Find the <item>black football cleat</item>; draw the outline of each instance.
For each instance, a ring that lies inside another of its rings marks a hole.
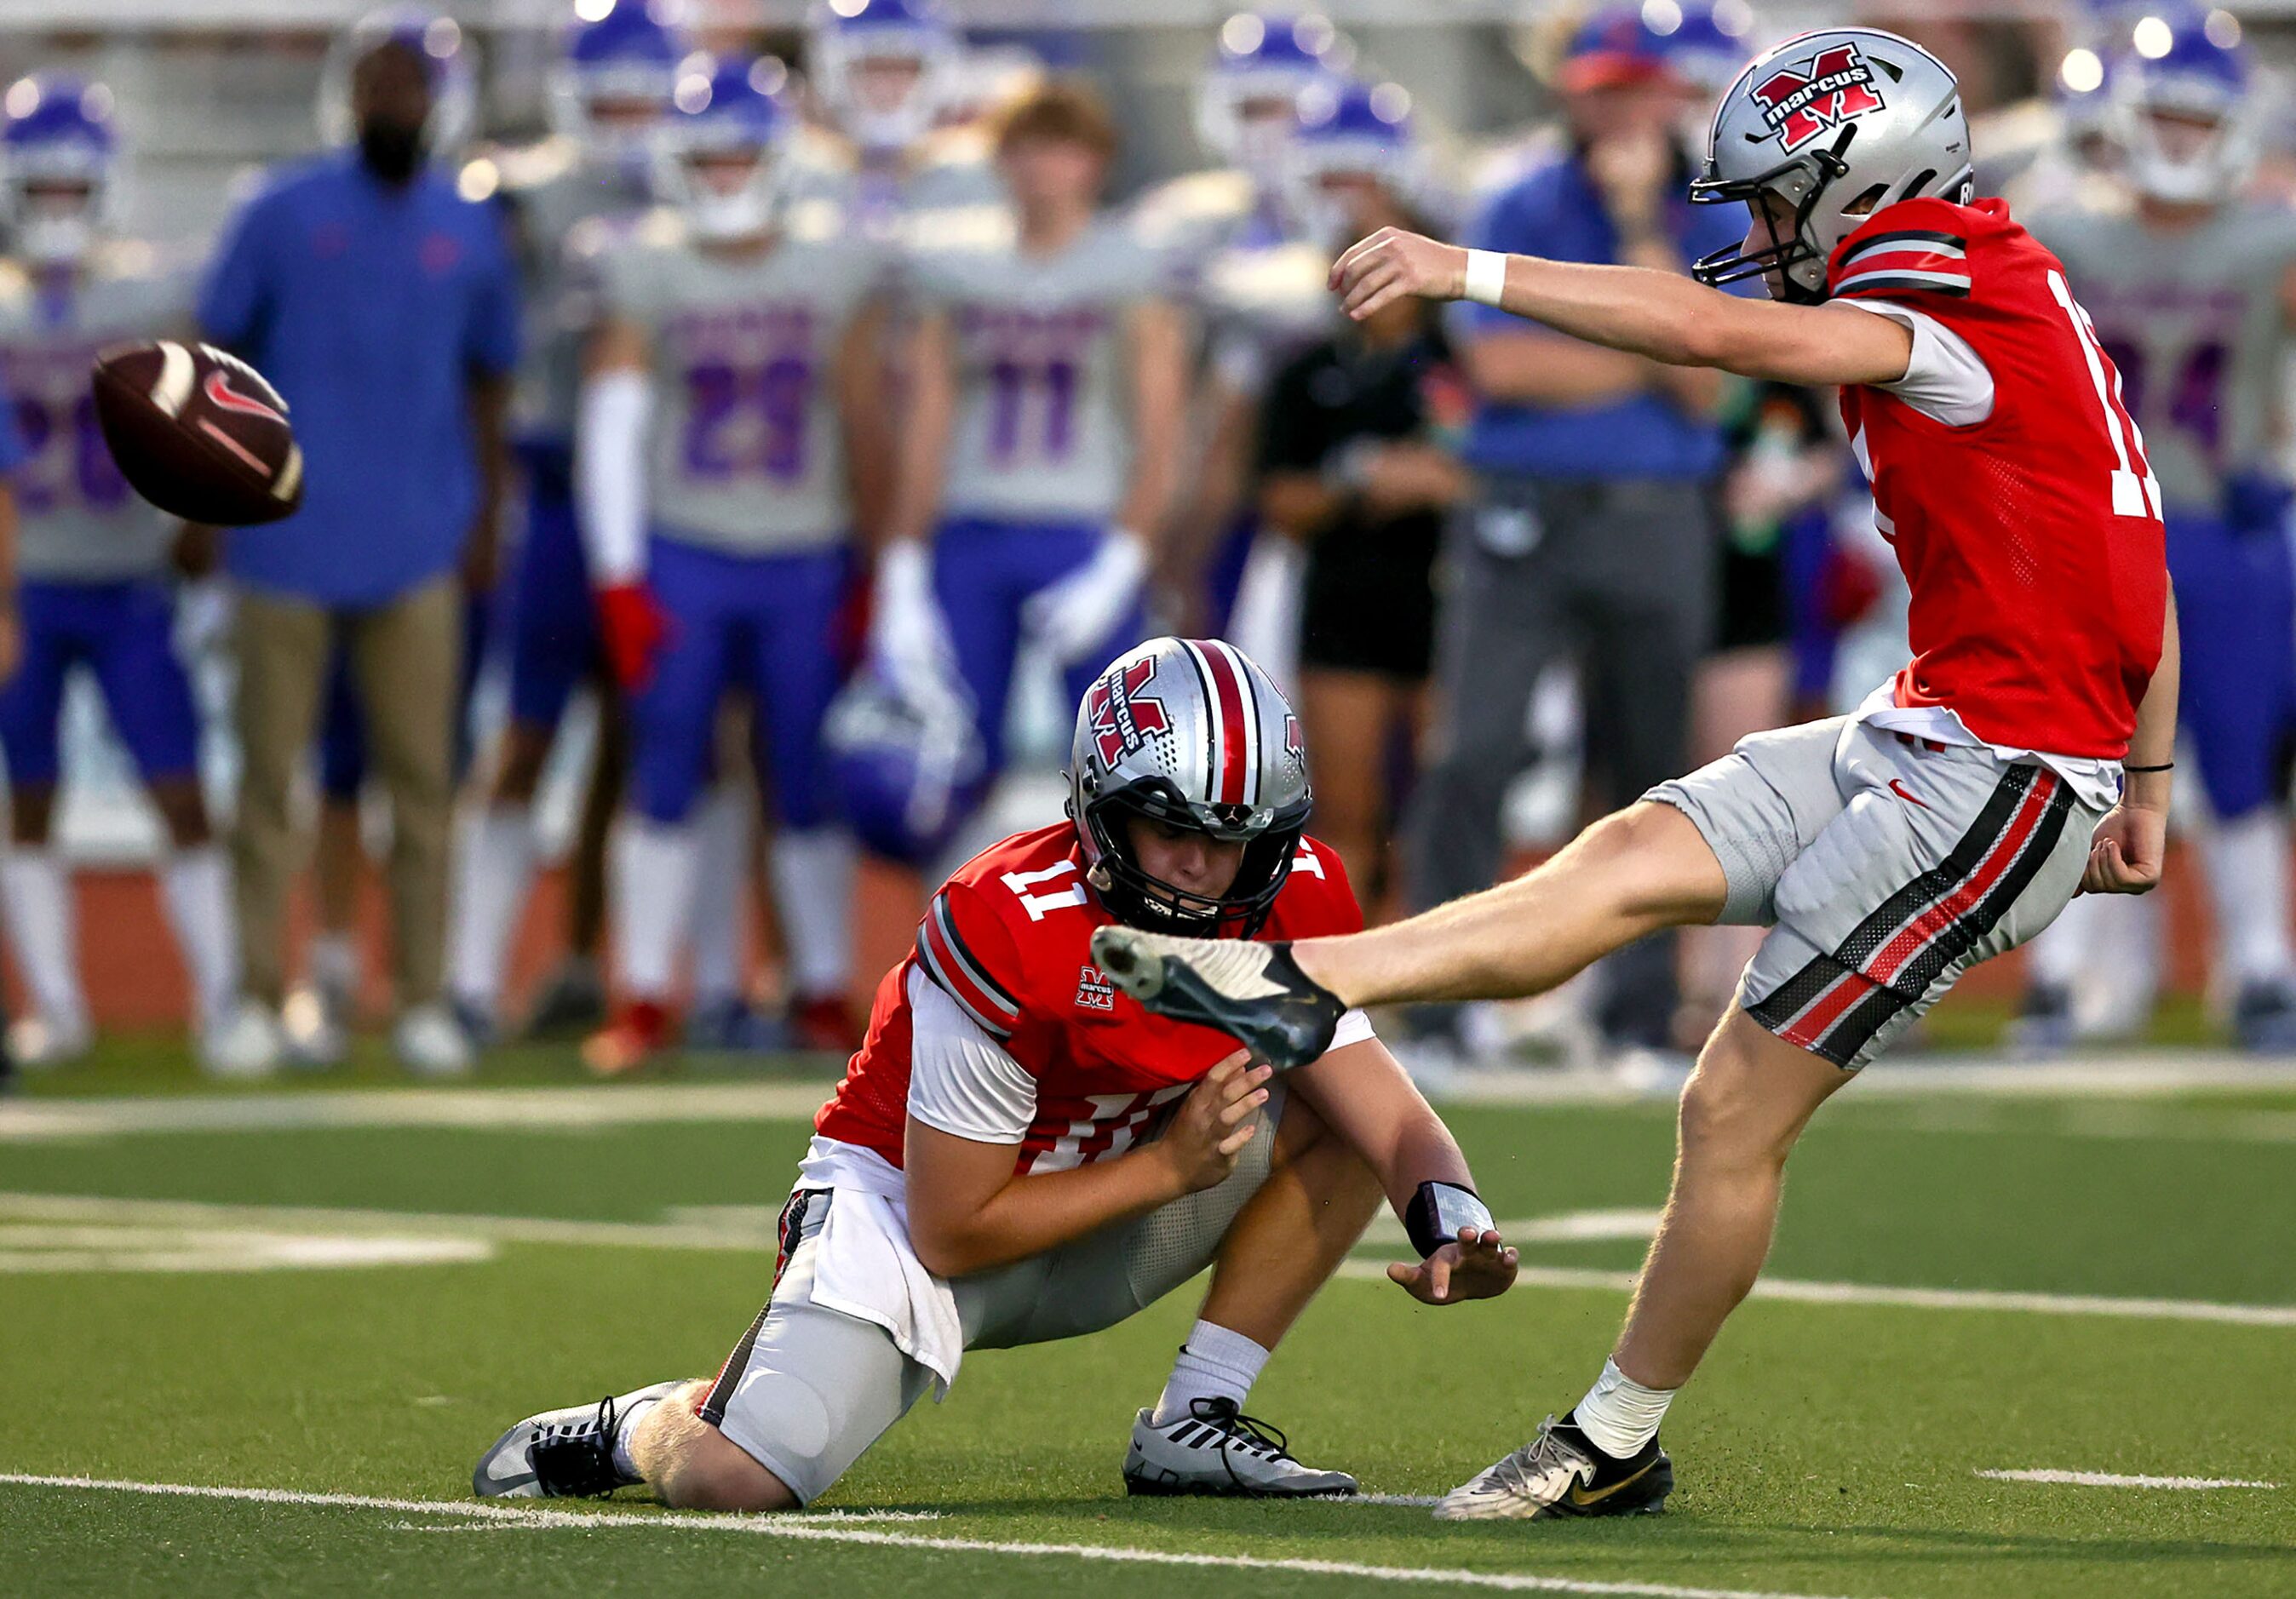
[[[1675,1486],[1671,1461],[1654,1438],[1631,1458],[1620,1459],[1603,1453],[1567,1415],[1559,1422],[1550,1415],[1532,1440],[1442,1498],[1433,1513],[1437,1519],[1450,1521],[1593,1517],[1659,1513]]]
[[[504,1433],[477,1463],[472,1486],[479,1497],[585,1497],[608,1495],[637,1480],[619,1471],[612,1457],[619,1416],[638,1402],[667,1398],[684,1384],[672,1381],[589,1404],[542,1413],[521,1421]]]
[[[1337,996],[1305,976],[1292,955],[1289,943],[1184,939],[1111,925],[1096,930],[1091,943],[1095,963],[1109,980],[1156,1014],[1209,1026],[1234,1037],[1256,1057],[1283,1070],[1310,1063],[1329,1050],[1337,1025],[1347,1007]]]

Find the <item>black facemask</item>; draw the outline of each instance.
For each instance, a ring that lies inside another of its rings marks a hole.
[[[358,145],[363,164],[376,177],[386,184],[402,184],[413,178],[425,153],[425,133],[420,125],[412,127],[379,118],[371,118],[358,127]]]

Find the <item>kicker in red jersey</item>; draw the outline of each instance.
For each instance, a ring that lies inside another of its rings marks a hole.
[[[1030,1174],[1062,1169],[1126,1151],[1153,1128],[1162,1111],[1236,1046],[1225,1034],[1152,1015],[1111,985],[1092,963],[1091,934],[1116,921],[1086,883],[1075,827],[1065,822],[1011,836],[961,867],[936,894],[920,922],[914,949],[879,985],[865,1043],[815,1125],[822,1136],[868,1147],[898,1168],[903,1159],[910,1064],[912,981],[931,982],[1038,1081],[1037,1114],[1017,1153],[1017,1169]],[[1336,853],[1303,837],[1260,938],[1289,939],[1357,931],[1364,920]]]
[[[1969,427],[1949,427],[1879,389],[1845,388],[1841,413],[1872,484],[1881,529],[1892,542],[1912,593],[1909,634],[1915,657],[1895,683],[1899,705],[1944,705],[1988,743],[2114,760],[2123,756],[2161,650],[2167,590],[2161,503],[2137,428],[2121,404],[2120,381],[2054,256],[2012,219],[2005,201],[1914,199],[1885,208],[1841,242],[1829,260],[1828,283],[1834,298],[1887,301],[1927,315],[1969,343],[1992,374],[1997,394],[1989,417]]]

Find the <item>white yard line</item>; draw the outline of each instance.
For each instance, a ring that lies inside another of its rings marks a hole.
[[[2206,1490],[2236,1488],[2275,1489],[2280,1485],[2267,1481],[2243,1480],[2225,1480],[2180,1476],[2136,1475],[2049,1469],[2021,1469],[2013,1470],[1978,1470],[1977,1477],[1998,1480],[2092,1487],[2106,1487],[2177,1490]]]
[[[1752,1289],[1752,1298],[1819,1304],[1888,1306],[1909,1308],[2193,1321],[2272,1327],[2296,1327],[2296,1306],[2231,1304],[2210,1301],[1897,1286],[1764,1277]],[[1526,1265],[1521,1268],[1518,1284],[1631,1293],[1636,1284],[1636,1273]],[[1375,1261],[1351,1260],[1340,1267],[1340,1276],[1385,1280],[1385,1265]]]
[[[21,1097],[0,1103],[0,1142],[35,1142],[138,1135],[370,1128],[447,1128],[512,1130],[606,1128],[648,1123],[745,1122],[810,1119],[835,1086],[825,1081],[594,1086],[528,1088],[434,1087],[85,1099]]]
[[[1359,1562],[1210,1554],[1082,1544],[1048,1544],[935,1537],[805,1521],[782,1516],[634,1514],[624,1513],[515,1509],[497,1505],[0,1472],[1,1484],[324,1507],[357,1508],[560,1528],[634,1528],[686,1533],[747,1534],[800,1541],[1119,1563],[1324,1575],[1365,1580],[1463,1587],[1507,1591],[1610,1595],[1644,1595],[1655,1599],[1822,1599],[1773,1590],[1727,1589],[1629,1581],[1604,1581],[1512,1572],[1384,1566]]]
[[[244,1227],[307,1234],[460,1237],[509,1243],[756,1252],[774,1247],[769,1226],[742,1225],[754,1213],[732,1209],[722,1222],[655,1223],[562,1220],[537,1218],[245,1205],[0,1192],[0,1221],[133,1226]],[[1752,1297],[1806,1303],[2187,1321],[2269,1327],[2296,1327],[2296,1305],[2256,1305],[2198,1300],[1919,1287],[1764,1277],[1756,1283]],[[1647,1236],[1647,1212],[1595,1211],[1501,1224],[1526,1239]],[[1630,1293],[1636,1281],[1633,1272],[1525,1264],[1518,1280],[1524,1285]],[[1356,1259],[1340,1267],[1341,1277],[1385,1281],[1385,1262]]]
[[[431,1086],[79,1099],[30,1095],[0,1103],[0,1143],[70,1140],[130,1136],[368,1128],[450,1128],[505,1130],[606,1128],[643,1124],[808,1119],[834,1086],[826,1080],[594,1085],[512,1088]],[[2296,1089],[2296,1060],[2259,1060],[2226,1051],[2161,1051],[2087,1055],[2073,1061],[2020,1062],[1992,1054],[1884,1061],[1862,1074],[1857,1100],[1930,1095],[2095,1096],[2143,1097],[2213,1090]],[[1649,1095],[1602,1071],[1499,1067],[1464,1073],[1442,1098],[1458,1104],[1599,1104],[1647,1100]]]
[[[0,1193],[0,1220],[153,1226],[259,1226],[284,1232],[348,1234],[415,1233],[479,1239],[492,1242],[742,1251],[770,1250],[775,1245],[771,1214],[754,1228],[721,1221],[657,1223],[566,1220],[558,1218],[297,1207],[278,1207],[37,1193]]]

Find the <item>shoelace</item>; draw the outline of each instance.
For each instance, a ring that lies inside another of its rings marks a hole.
[[[611,1461],[617,1419],[613,1396],[603,1397],[590,1421],[554,1424],[539,1431],[529,1448],[529,1462],[545,1492],[553,1496],[583,1497],[611,1493],[622,1484]]]
[[[1222,1432],[1218,1454],[1233,1484],[1240,1488],[1250,1487],[1237,1475],[1231,1455],[1234,1451],[1272,1462],[1294,1459],[1288,1448],[1288,1439],[1280,1429],[1242,1413],[1236,1401],[1225,1396],[1191,1399],[1190,1417]]]
[[[1557,1435],[1558,1421],[1551,1414],[1541,1424],[1534,1439],[1499,1461],[1479,1480],[1479,1485],[1525,1497],[1537,1498],[1538,1480],[1557,1467],[1566,1467],[1576,1474],[1593,1464],[1584,1453]]]

